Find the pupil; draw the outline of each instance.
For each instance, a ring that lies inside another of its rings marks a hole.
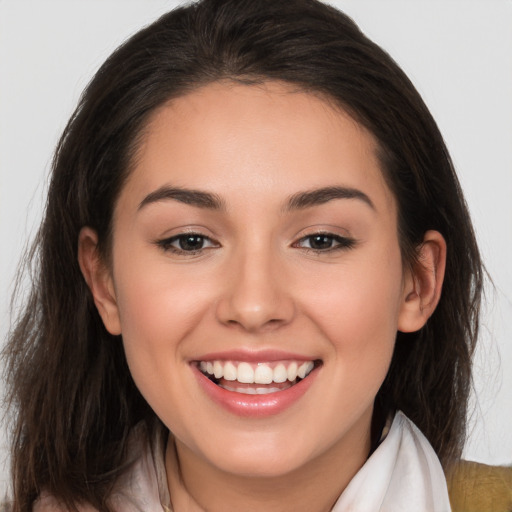
[[[324,235],[316,235],[311,238],[310,243],[311,248],[316,249],[326,249],[330,248],[332,244],[332,240],[331,237]]]
[[[201,249],[203,245],[203,237],[196,235],[190,235],[188,236],[184,236],[179,239],[179,244],[181,249],[187,251],[191,251]]]

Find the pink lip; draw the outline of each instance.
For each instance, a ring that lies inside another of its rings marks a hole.
[[[229,391],[219,386],[206,377],[198,368],[194,363],[191,367],[197,379],[199,384],[208,397],[228,411],[240,417],[245,417],[262,418],[278,414],[290,407],[299,400],[308,390],[315,380],[318,373],[319,368],[315,368],[305,379],[285,390],[263,395],[251,395]],[[240,360],[240,353],[236,358],[231,351],[228,358]],[[214,359],[227,359],[216,354]],[[262,361],[260,352],[258,361]],[[275,359],[264,359],[263,360],[270,361]],[[282,353],[279,359],[287,359],[282,357]],[[296,359],[296,356],[287,358]],[[247,357],[241,359],[247,361]]]
[[[260,350],[256,351],[240,350],[230,350],[221,352],[209,353],[195,358],[195,361],[203,361],[226,360],[252,362],[268,362],[288,360],[305,361],[315,360],[316,358],[309,356],[298,355],[291,352],[278,351],[274,350]]]

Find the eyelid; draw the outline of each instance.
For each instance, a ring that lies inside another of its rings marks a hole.
[[[153,243],[165,252],[169,252],[179,256],[196,256],[213,248],[221,247],[221,244],[211,236],[204,234],[203,230],[191,228],[186,228],[177,233],[154,240]],[[352,235],[335,233],[327,229],[319,229],[305,233],[301,236],[296,237],[295,241],[290,246],[301,249],[308,252],[313,252],[317,254],[324,254],[337,251],[351,249],[356,245],[357,241]],[[196,250],[187,250],[174,246],[181,238],[195,236],[201,238],[204,243],[201,247]],[[331,247],[323,248],[306,247],[301,244],[318,236],[322,236],[332,239],[333,244]]]
[[[295,247],[303,249],[309,252],[311,251],[318,254],[323,254],[341,250],[348,250],[353,248],[357,244],[357,240],[351,236],[347,235],[342,235],[325,230],[320,230],[305,234],[292,244]],[[301,243],[316,236],[324,236],[332,239],[338,244],[325,249],[316,249],[312,247],[305,247],[298,245]]]
[[[221,246],[215,239],[207,235],[196,229],[187,229],[167,237],[161,238],[154,241],[155,244],[165,252],[173,253],[179,256],[196,256],[206,250],[219,247]],[[209,245],[205,247],[204,246],[196,250],[192,250],[188,251],[172,245],[174,243],[187,236],[196,236],[201,238],[209,243]]]

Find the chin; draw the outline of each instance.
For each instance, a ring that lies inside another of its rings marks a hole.
[[[245,443],[243,447],[235,443],[231,444],[229,450],[214,454],[209,462],[224,472],[229,473],[245,478],[258,478],[262,479],[283,477],[306,465],[312,458],[304,448],[303,443],[291,434],[288,439],[293,441],[292,446],[286,443],[280,443],[277,448],[275,444],[266,442],[256,443],[252,442],[249,448]],[[300,452],[296,449],[301,446]]]

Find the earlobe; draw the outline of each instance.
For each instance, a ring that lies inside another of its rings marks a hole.
[[[80,230],[78,246],[78,259],[81,270],[85,280],[93,296],[96,307],[100,315],[107,330],[113,335],[117,335],[121,334],[121,328],[119,314],[112,277],[110,271],[101,257],[98,250],[98,238],[96,232],[89,227],[85,227]]]
[[[440,298],[444,278],[446,262],[446,243],[442,235],[438,231],[431,230],[426,232],[422,243],[418,248],[418,257],[413,266],[406,276],[404,282],[404,287],[401,307],[398,322],[398,330],[404,332],[415,332],[423,327],[436,308]]]

